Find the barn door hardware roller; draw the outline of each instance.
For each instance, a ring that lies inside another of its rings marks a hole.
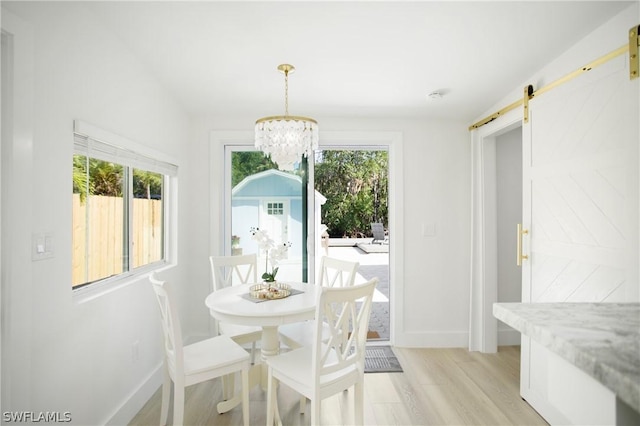
[[[523,105],[524,123],[528,123],[529,121],[529,110],[528,108],[529,104],[529,100],[533,98],[534,94],[534,90],[532,85],[528,85],[524,87]]]
[[[629,31],[629,58],[630,74],[629,76],[631,80],[638,78],[640,75],[639,50],[640,42],[640,25],[632,27]]]

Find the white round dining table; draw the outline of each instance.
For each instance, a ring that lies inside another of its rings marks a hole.
[[[239,325],[258,326],[262,327],[261,350],[261,357],[263,361],[279,353],[278,325],[314,319],[317,301],[319,297],[319,286],[306,283],[288,283],[293,289],[303,292],[281,299],[260,301],[256,302],[245,298],[252,284],[246,284],[228,287],[211,293],[205,298],[205,303],[214,318],[221,321]],[[266,389],[266,362],[258,366],[260,370],[260,379],[263,389]]]

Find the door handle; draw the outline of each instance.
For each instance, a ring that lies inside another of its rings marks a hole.
[[[523,235],[527,235],[529,231],[522,228],[522,224],[518,223],[517,226],[517,245],[516,252],[517,250],[516,257],[517,257],[516,262],[517,266],[522,266],[522,261],[528,259],[528,255],[522,254],[522,239]]]

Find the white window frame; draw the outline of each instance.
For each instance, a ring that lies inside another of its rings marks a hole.
[[[74,148],[73,153],[116,163],[121,164],[126,167],[137,168],[164,174],[163,185],[163,259],[107,278],[101,279],[75,289],[70,286],[74,303],[81,303],[91,300],[135,282],[145,277],[152,271],[157,271],[169,269],[177,264],[177,193],[178,167],[175,160],[165,154],[117,135],[85,122],[78,120],[74,120]],[[95,150],[87,149],[83,144],[90,144],[94,147],[102,148],[101,152],[97,154]]]

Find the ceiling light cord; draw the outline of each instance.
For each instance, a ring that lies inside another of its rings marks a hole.
[[[285,80],[285,117],[287,117],[289,116],[288,109],[288,70],[286,69],[284,70]]]

